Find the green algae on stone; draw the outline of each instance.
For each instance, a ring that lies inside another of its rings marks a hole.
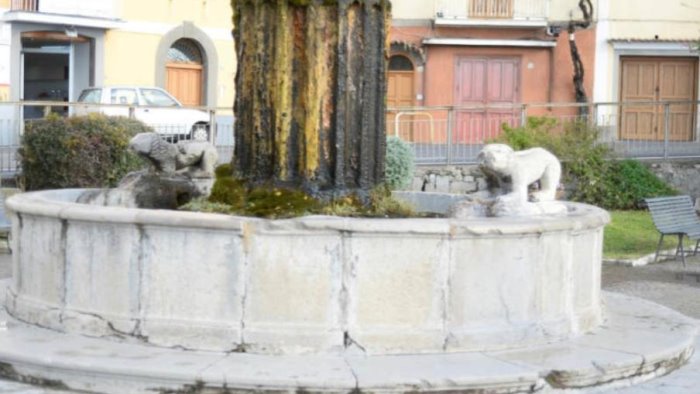
[[[235,176],[252,188],[268,185],[272,187],[300,189],[313,196],[327,200],[335,196],[356,193],[366,196],[372,188],[383,181],[385,145],[385,107],[387,36],[390,4],[387,0],[234,0],[234,30],[238,59],[236,82],[235,120],[236,140],[234,158]]]

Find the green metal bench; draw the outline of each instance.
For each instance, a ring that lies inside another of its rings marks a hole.
[[[696,255],[700,244],[700,220],[697,215],[690,196],[686,195],[678,196],[651,198],[645,199],[655,225],[661,236],[658,244],[654,261],[658,260],[664,237],[667,235],[675,235],[679,239],[674,254],[663,256],[676,258],[680,255],[684,269],[686,266],[686,257],[691,251],[684,251],[683,240],[686,236],[691,240],[697,241],[692,255]]]

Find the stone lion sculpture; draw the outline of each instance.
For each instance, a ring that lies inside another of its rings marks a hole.
[[[529,200],[536,202],[554,201],[561,176],[561,166],[559,160],[550,152],[542,148],[534,148],[517,152],[507,145],[501,144],[487,144],[479,154],[477,160],[481,169],[489,179],[489,186],[500,190],[502,197],[522,202],[528,201],[528,186],[539,181],[540,190],[533,193],[529,196]]]
[[[150,161],[159,172],[170,173],[185,173],[194,178],[213,178],[215,166],[218,162],[218,153],[215,147],[207,142],[199,142],[181,141],[176,144],[169,143],[161,138],[159,134],[151,132],[152,133],[139,133],[130,140],[129,147],[141,156]]]

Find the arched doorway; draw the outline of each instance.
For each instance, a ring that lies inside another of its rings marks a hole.
[[[390,57],[388,66],[387,85],[387,108],[410,107],[415,105],[415,88],[414,83],[415,79],[414,66],[411,60],[404,55],[398,54]],[[413,130],[411,118],[407,116],[400,118],[400,123],[396,131],[396,111],[389,111],[387,114],[387,135],[399,135],[402,139],[410,141],[413,140]]]
[[[203,87],[204,65],[202,53],[199,46],[194,40],[183,38],[177,40],[169,49],[167,54],[166,71],[166,89],[181,102],[184,106],[200,106],[204,104],[204,91]]]

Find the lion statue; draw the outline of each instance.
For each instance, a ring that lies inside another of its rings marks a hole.
[[[530,201],[539,202],[554,201],[561,176],[561,165],[558,159],[550,152],[542,148],[534,148],[517,152],[507,145],[501,144],[487,144],[478,155],[477,160],[480,168],[487,177],[490,188],[506,199],[524,202]],[[539,190],[530,194],[528,199],[528,187],[539,180]]]
[[[159,134],[151,132],[149,133],[139,133],[130,140],[129,147],[141,156],[150,161],[158,172],[171,173],[183,173],[193,178],[213,178],[215,166],[218,162],[218,153],[215,147],[207,142],[200,142],[180,141],[175,145],[162,139]]]

